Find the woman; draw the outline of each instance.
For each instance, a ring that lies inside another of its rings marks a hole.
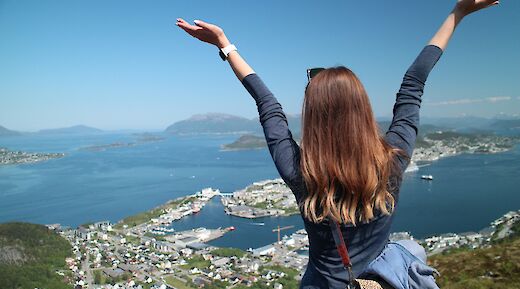
[[[353,266],[353,274],[357,278],[371,261],[375,259],[387,245],[395,206],[398,202],[401,177],[412,155],[417,133],[421,98],[427,77],[445,49],[458,23],[466,16],[476,11],[498,4],[498,1],[482,0],[459,0],[452,11],[434,36],[405,74],[393,110],[394,116],[390,127],[384,136],[380,136],[367,94],[358,78],[346,67],[329,68],[309,77],[302,112],[302,137],[301,149],[293,139],[280,104],[251,68],[242,58],[227,38],[222,29],[217,26],[196,20],[193,26],[179,18],[176,24],[193,37],[216,46],[222,50],[221,56],[228,61],[235,74],[255,100],[269,149],[278,172],[293,192],[300,207],[310,244],[308,266],[301,283],[302,288],[345,288],[348,277],[334,242],[329,220],[341,223],[341,229]],[[422,248],[414,254],[425,256]]]

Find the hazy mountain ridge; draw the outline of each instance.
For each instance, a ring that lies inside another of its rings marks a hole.
[[[201,114],[195,115],[185,120],[178,121],[166,128],[165,132],[172,134],[214,134],[237,133],[252,133],[258,131],[258,123],[253,120],[234,115],[215,113],[211,113],[207,114]]]
[[[469,116],[465,117],[437,118],[426,117],[421,119],[421,124],[431,124],[448,128],[461,132],[480,133],[489,133],[511,135],[520,135],[520,118],[516,117],[512,117],[506,118],[502,116],[491,118],[485,118]]]
[[[495,121],[490,125],[497,130],[508,133],[516,134],[520,134],[520,119],[510,119],[506,120],[504,119],[500,119]]]
[[[3,136],[17,136],[22,134],[18,131],[10,130],[2,126],[0,126],[0,137]]]
[[[213,113],[197,114],[187,119],[176,122],[167,128],[166,132],[174,134],[219,134],[223,133],[236,134],[262,134],[262,128],[258,118],[250,119],[229,114]],[[484,118],[468,116],[466,117],[437,118],[427,117],[421,118],[421,125],[419,130],[419,134],[427,134],[439,130],[451,130],[472,133],[520,134],[520,118]],[[292,135],[299,135],[301,131],[301,114],[291,115],[286,115]],[[391,119],[386,118],[377,119],[382,132],[386,131],[391,123]]]
[[[40,130],[36,133],[41,134],[94,134],[101,133],[104,131],[102,130],[84,125],[74,125],[76,126],[64,127],[65,128],[46,129]]]
[[[263,130],[257,117],[251,119],[235,115],[220,113],[207,113],[205,114],[197,114],[187,119],[176,122],[166,128],[165,133],[184,135],[185,134],[195,135],[198,134],[245,134],[262,135]],[[490,134],[520,135],[520,118],[489,118],[467,117],[437,118],[425,117],[421,119],[421,125],[419,131],[419,135],[433,132],[437,130],[453,130],[459,132]],[[83,125],[76,125],[68,127],[49,129],[43,129],[33,133],[40,134],[95,134],[107,132],[100,129]],[[295,137],[301,133],[301,114],[287,114],[286,116],[290,129]],[[0,125],[0,137],[7,136],[16,136],[28,134],[32,134],[32,132],[22,132],[8,129]],[[391,122],[389,118],[380,118],[378,123],[382,132],[387,130]]]
[[[194,135],[199,134],[262,134],[262,128],[258,118],[249,119],[244,117],[229,114],[217,113],[207,113],[205,114],[198,114],[184,120],[178,121],[167,127],[165,131],[166,133],[183,135],[186,134]],[[297,133],[300,129],[300,116],[287,115],[287,119],[290,127]]]

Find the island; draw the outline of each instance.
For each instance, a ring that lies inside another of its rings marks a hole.
[[[80,150],[91,151],[95,152],[104,151],[108,149],[111,149],[125,147],[131,147],[148,143],[161,141],[165,139],[164,137],[147,133],[142,133],[138,134],[133,134],[138,138],[133,142],[116,142],[108,144],[97,145],[93,145],[80,148]]]
[[[232,151],[241,150],[262,149],[267,147],[267,145],[265,139],[262,135],[262,137],[250,134],[240,136],[236,141],[232,142],[234,143],[226,144],[222,145],[221,148],[222,151]]]
[[[38,153],[18,151],[12,151],[5,148],[0,148],[0,165],[24,164],[28,164],[33,163],[45,161],[52,159],[61,158],[66,155],[63,153]]]

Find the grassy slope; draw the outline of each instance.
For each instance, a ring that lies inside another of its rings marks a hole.
[[[22,254],[23,258],[15,262],[8,264],[0,262],[0,288],[18,289],[19,288],[40,288],[59,289],[72,287],[63,282],[64,278],[56,274],[56,270],[64,269],[65,265],[65,258],[71,255],[71,248],[69,243],[65,239],[41,225],[22,223],[7,223],[5,224],[0,224],[0,250],[7,248],[14,249]]]
[[[438,269],[441,275],[437,280],[441,288],[448,289],[470,288],[477,289],[484,288],[489,289],[494,288],[498,289],[505,288],[520,288],[520,238],[516,237],[495,244],[490,248],[471,250],[458,250],[444,254],[437,255],[430,258],[430,262],[434,267]]]

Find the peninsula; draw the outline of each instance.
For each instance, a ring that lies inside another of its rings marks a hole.
[[[412,157],[412,161],[434,161],[444,157],[452,156],[464,153],[498,153],[507,151],[511,149],[520,142],[520,137],[516,136],[502,136],[487,134],[472,134],[460,133],[449,131],[437,131],[426,135],[422,138],[418,138],[416,144],[416,148]]]
[[[256,182],[242,190],[236,191],[227,196],[223,196],[221,200],[225,208],[225,212],[230,215],[251,219],[269,216],[286,216],[300,213],[295,197],[292,192],[282,179],[278,178],[273,180],[268,180]]]

